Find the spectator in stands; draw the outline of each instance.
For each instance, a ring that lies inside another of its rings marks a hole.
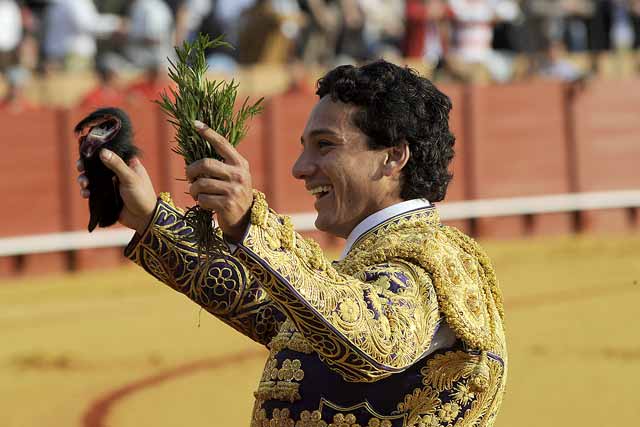
[[[446,0],[406,0],[406,30],[403,45],[403,52],[406,57],[415,58],[423,58],[430,64],[436,65],[442,63],[448,50],[449,28],[449,22],[452,17],[451,10],[448,6]]]
[[[404,34],[404,24],[405,0],[360,0],[360,6],[364,15],[364,30],[363,35],[367,50],[371,57],[378,57],[383,56],[390,51],[395,51],[400,55],[402,52],[402,45]]]
[[[302,29],[296,48],[296,56],[307,64],[326,64],[333,61],[336,43],[340,31],[339,0],[299,0],[299,6],[305,18],[306,23]]]
[[[563,81],[572,82],[576,81],[583,77],[583,76],[576,66],[566,59],[567,50],[562,40],[550,40],[545,53],[545,58],[538,71],[538,75],[544,78],[554,79]]]
[[[588,30],[589,24],[592,19],[595,11],[595,7],[592,0],[565,0],[561,1],[563,20],[563,36],[566,49],[570,52],[583,52],[589,50],[589,34]]]
[[[12,0],[0,0],[0,32],[0,73],[5,73],[10,69],[18,65],[18,51],[23,35],[23,28],[20,8],[16,1]]]
[[[175,30],[174,33],[174,45],[180,45],[185,40],[186,40],[189,33],[189,29],[188,25],[189,15],[188,0],[163,0],[169,7],[173,17]]]
[[[167,63],[167,58],[171,56],[173,52],[174,32],[174,23],[171,8],[162,0],[134,0],[129,11],[129,28],[125,51],[126,59],[138,69],[146,69],[149,64]]]
[[[296,0],[259,0],[243,12],[240,19],[238,47],[236,59],[242,64],[267,63],[277,63],[284,64],[290,61],[296,39],[299,33],[302,22],[302,16]]]
[[[45,21],[46,31],[44,39],[44,53],[48,68],[63,68],[68,70],[91,69],[96,53],[96,37],[106,37],[117,31],[124,31],[123,20],[116,15],[104,14],[99,14],[92,0],[52,0],[47,12]]]
[[[17,67],[13,67],[6,73],[8,86],[7,90],[4,96],[0,101],[0,111],[4,112],[19,113],[36,109],[37,107],[28,100],[25,94],[25,87],[29,77],[29,72],[23,68]]]
[[[519,14],[518,4],[512,0],[448,0],[453,16],[453,41],[452,58],[455,64],[456,71],[461,74],[472,78],[478,66],[486,68],[491,78],[498,81],[505,81],[511,77],[511,65],[509,59],[496,53],[492,48],[493,25],[497,21],[507,21],[515,19]]]
[[[121,106],[125,101],[125,95],[122,89],[118,72],[118,64],[112,62],[108,56],[107,58],[100,58],[97,62],[96,67],[96,71],[99,81],[97,86],[84,96],[80,104],[84,108],[93,108],[109,106]]]
[[[370,57],[372,53],[367,48],[367,44],[364,38],[365,15],[361,6],[357,0],[342,0],[338,2],[339,8],[339,26],[338,37],[336,41],[335,53],[339,61],[346,63],[351,63],[355,61],[362,61]],[[390,8],[387,4],[384,8]]]

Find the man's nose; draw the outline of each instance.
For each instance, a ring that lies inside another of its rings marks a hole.
[[[299,156],[295,162],[292,168],[292,175],[297,179],[304,179],[308,177],[312,176],[316,168],[315,164],[309,156],[304,150]]]

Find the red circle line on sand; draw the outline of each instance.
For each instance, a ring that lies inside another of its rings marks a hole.
[[[140,390],[180,376],[192,374],[201,370],[216,369],[259,357],[264,357],[265,352],[252,349],[230,354],[219,358],[202,360],[183,365],[167,371],[129,383],[106,394],[91,403],[84,415],[82,425],[84,427],[106,427],[105,421],[113,406],[121,400]],[[513,298],[505,302],[505,306],[512,311],[525,308],[531,308],[556,304],[569,303],[609,295],[638,291],[640,287],[627,284],[588,287],[583,289],[569,290]]]
[[[259,357],[264,357],[265,352],[253,349],[226,355],[222,357],[197,361],[182,365],[170,370],[126,384],[105,394],[92,402],[82,418],[82,427],[106,427],[106,419],[109,413],[115,404],[140,390],[180,376],[192,374],[202,370],[213,369],[231,365]]]

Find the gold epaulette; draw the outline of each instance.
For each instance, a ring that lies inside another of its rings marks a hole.
[[[469,347],[481,351],[495,351],[503,346],[502,333],[495,330],[498,323],[502,326],[504,315],[501,295],[493,269],[487,257],[473,240],[453,228],[439,225],[433,218],[429,219],[419,216],[384,227],[384,231],[361,241],[352,250],[349,256],[342,263],[342,270],[348,274],[353,274],[368,265],[372,265],[393,258],[404,259],[417,264],[424,268],[431,276],[438,300],[440,310],[451,328]]]

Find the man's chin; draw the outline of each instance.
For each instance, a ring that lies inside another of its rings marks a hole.
[[[329,221],[319,213],[316,219],[315,224],[316,229],[320,231],[336,237],[346,239],[346,236],[340,231],[340,227],[335,222]]]

